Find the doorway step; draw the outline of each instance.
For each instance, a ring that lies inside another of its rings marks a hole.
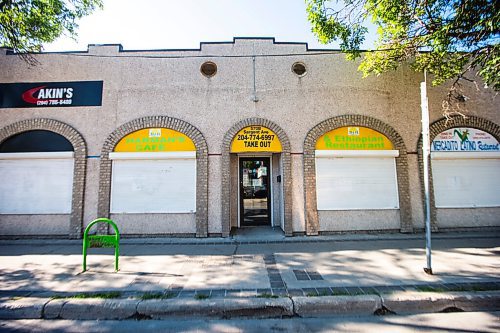
[[[286,238],[283,231],[280,227],[260,226],[253,226],[251,227],[245,227],[233,229],[231,233],[231,238],[237,241],[252,242],[269,242],[282,241]]]

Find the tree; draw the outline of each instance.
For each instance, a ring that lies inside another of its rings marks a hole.
[[[102,8],[102,0],[0,0],[0,46],[12,48],[14,52],[22,54],[41,51],[43,48],[42,44],[52,42],[62,34],[67,34],[75,39],[76,36],[77,20],[91,13],[97,8]]]
[[[359,67],[365,77],[373,74],[377,75],[397,68],[403,63],[408,63],[417,71],[426,70],[433,75],[433,85],[438,85],[448,80],[454,80],[447,98],[447,103],[462,102],[467,98],[460,91],[462,80],[472,81],[475,73],[482,78],[486,86],[500,91],[500,77],[499,73],[500,63],[500,2],[496,0],[337,0],[333,1],[323,0],[306,0],[308,19],[311,23],[313,32],[321,42],[326,44],[333,41],[339,41],[341,49],[352,60],[363,55],[363,59]],[[359,50],[368,31],[366,24],[370,19],[377,27],[378,40],[373,51],[364,53]]]

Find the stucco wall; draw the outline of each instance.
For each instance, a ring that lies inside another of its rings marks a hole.
[[[420,133],[420,99],[419,82],[424,78],[406,67],[380,76],[363,79],[357,70],[358,62],[346,62],[343,55],[332,52],[308,51],[305,44],[275,43],[273,39],[237,39],[228,43],[201,44],[201,50],[181,51],[156,51],[120,52],[120,46],[90,46],[88,52],[39,54],[34,55],[39,64],[31,68],[15,55],[8,55],[0,48],[0,82],[30,82],[102,80],[104,84],[102,107],[90,107],[0,109],[0,129],[19,121],[37,118],[49,118],[65,123],[77,130],[86,142],[88,159],[85,184],[82,227],[98,216],[99,160],[104,143],[111,133],[124,124],[142,117],[161,115],[185,121],[198,129],[205,138],[208,150],[208,234],[222,234],[221,187],[223,177],[231,177],[221,173],[222,142],[229,129],[244,119],[257,118],[269,120],[281,128],[290,141],[291,165],[291,225],[294,232],[302,233],[306,231],[306,215],[304,197],[304,140],[309,131],[318,124],[333,117],[345,115],[364,115],[378,120],[392,127],[402,139],[408,153],[408,171],[409,193],[399,193],[410,197],[411,225],[416,228],[423,228],[423,211],[417,150]],[[465,112],[500,125],[500,114],[493,93],[479,85],[479,90],[472,84],[464,84],[469,99]],[[456,214],[443,225],[469,225],[470,220],[486,220],[485,224],[499,226],[500,222],[489,209],[484,211],[471,210],[466,214]],[[160,221],[155,217],[135,217],[126,222],[127,218],[116,216],[130,232],[154,233]],[[447,86],[429,89],[431,123],[442,118],[441,102],[447,91]],[[322,228],[335,230],[347,220],[345,214],[339,223],[332,214],[323,214]],[[217,74],[210,79],[200,74],[200,65],[206,61],[216,62],[218,69]],[[307,74],[300,78],[290,70],[295,61],[303,62],[307,68]],[[15,232],[15,225],[0,216],[0,233]],[[179,232],[192,233],[191,216],[184,223],[175,217]],[[382,228],[392,228],[400,217],[390,215]],[[231,207],[231,225],[237,225],[237,212]],[[255,93],[253,89],[254,76],[252,56],[255,56]],[[348,219],[365,218],[359,212]],[[163,232],[173,231],[160,224]],[[233,161],[231,172],[237,170]],[[40,222],[48,227],[52,222]],[[43,218],[36,217],[37,221],[47,221]],[[255,94],[258,102],[251,100]]]
[[[421,194],[421,184],[420,180],[418,176],[419,171],[417,154],[413,153],[408,155],[409,177],[409,188],[411,195],[412,216],[413,222],[413,227],[416,229],[423,229],[425,225],[424,213],[423,198]]]
[[[355,231],[400,230],[400,216],[398,210],[352,210],[350,211],[319,211],[320,228],[320,232],[337,231]]]
[[[99,217],[97,215],[98,193],[95,189],[99,189],[99,159],[95,156],[87,159],[87,173],[85,188],[85,196],[84,215],[83,219],[85,228],[90,222]]]
[[[48,215],[0,215],[0,236],[45,236],[49,235],[66,236],[70,233],[70,218],[69,214],[52,214]]]
[[[500,208],[495,208],[456,208],[450,209],[438,208],[436,213],[437,215],[437,223],[439,228],[464,228],[485,227],[500,226]]]
[[[186,213],[184,214],[111,214],[110,217],[119,227],[120,233],[123,235],[138,235],[145,234],[149,235],[154,234],[184,234],[194,236],[196,232],[196,227],[195,214]]]
[[[280,154],[272,154],[272,169],[271,176],[270,180],[272,189],[272,204],[273,226],[279,227],[282,223],[282,207],[281,203],[282,197],[282,182],[277,182],[277,176],[280,175],[281,177],[281,169]]]
[[[220,196],[221,192],[220,185],[221,169],[220,160],[220,156],[209,156],[209,164],[208,162],[209,170],[208,181],[210,185],[208,191],[208,234],[221,234],[222,230],[220,221],[221,207],[221,201]]]
[[[292,190],[292,204],[294,208],[292,212],[292,218],[293,228],[294,232],[298,233],[302,233],[306,232],[305,221],[304,200],[303,163],[302,155],[298,154],[294,154],[292,157],[292,183],[293,181]]]

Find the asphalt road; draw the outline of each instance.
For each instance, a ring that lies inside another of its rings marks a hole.
[[[273,332],[370,332],[398,333],[417,332],[500,332],[500,312],[470,312],[468,313],[447,313],[425,314],[402,316],[391,315],[387,316],[302,318],[278,319],[244,319],[214,320],[186,319],[167,320],[121,321],[86,321],[64,320],[16,320],[0,322],[0,331],[5,332],[113,332],[131,333],[164,332]]]

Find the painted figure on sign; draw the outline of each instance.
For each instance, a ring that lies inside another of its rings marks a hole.
[[[454,131],[454,135],[457,134],[461,141],[461,143],[463,143],[468,140],[469,131],[467,129],[465,130],[461,133],[456,128]]]

